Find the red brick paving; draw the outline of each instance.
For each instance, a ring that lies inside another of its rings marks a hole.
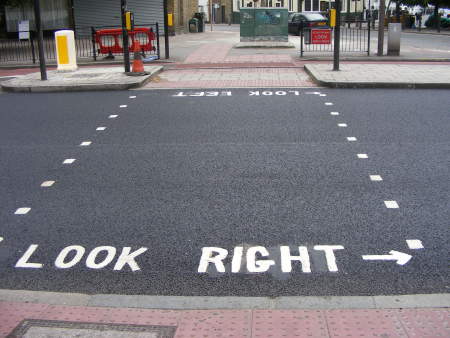
[[[265,337],[365,337],[369,336],[380,337],[450,337],[450,309],[433,309],[347,310],[163,310],[67,306],[28,303],[0,302],[0,337],[6,337],[23,319],[33,319],[96,323],[177,326],[175,338],[222,337]]]

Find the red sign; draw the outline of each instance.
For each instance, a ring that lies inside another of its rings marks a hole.
[[[330,44],[331,42],[331,29],[311,29],[311,43],[314,44]]]

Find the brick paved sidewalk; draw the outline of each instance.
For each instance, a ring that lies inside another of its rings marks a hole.
[[[450,309],[343,310],[161,310],[50,305],[33,303],[0,302],[0,336],[7,336],[25,320],[34,320],[22,326],[22,331],[29,330],[27,337],[33,336],[32,331],[48,334],[59,332],[59,335],[68,336],[79,326],[91,323],[91,335],[99,328],[113,330],[117,329],[117,324],[129,325],[118,327],[122,330],[131,329],[130,325],[153,326],[149,329],[158,330],[159,325],[175,331],[175,338],[190,337],[335,337],[359,337],[363,336],[394,337],[450,337],[449,323]],[[115,337],[134,337],[131,333],[122,332],[123,335],[115,335]],[[155,333],[135,337],[159,337]],[[64,325],[54,321],[74,322]],[[164,337],[174,336],[171,334]]]

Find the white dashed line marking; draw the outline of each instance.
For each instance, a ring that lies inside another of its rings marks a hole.
[[[347,124],[345,123],[340,123],[339,122],[338,127],[347,127]]]
[[[118,117],[118,115],[109,115],[108,119],[109,118],[110,119],[114,119]]]
[[[84,141],[79,145],[82,146],[87,146],[91,145],[92,142],[90,141]]]
[[[357,141],[357,138],[355,137],[347,137],[347,140],[351,142]]]
[[[54,181],[44,181],[41,185],[41,187],[50,187],[56,182]]]
[[[413,239],[411,240],[406,240],[407,244],[410,250],[411,249],[423,249],[424,247],[421,241],[422,240]]]
[[[107,128],[105,127],[97,127],[96,130],[99,131],[103,131]]]
[[[27,207],[21,207],[23,208],[18,208],[15,212],[14,214],[19,215],[23,215],[28,213],[28,212],[32,209]]]
[[[321,94],[318,96],[324,97],[328,95],[325,94]]]
[[[390,201],[384,201],[386,208],[393,209],[399,208],[399,206],[397,202],[392,200]]]
[[[383,181],[382,177],[379,175],[368,175],[370,176],[370,180],[373,181]]]
[[[330,102],[326,102],[325,105],[327,106],[331,106],[334,104]]]
[[[367,159],[368,157],[368,155],[366,154],[357,154],[357,157],[361,159]]]
[[[339,112],[330,112],[330,114],[334,116],[338,116],[339,114]]]
[[[77,160],[75,159],[65,159],[63,162],[63,164],[71,164],[75,162]]]
[[[122,108],[126,108],[128,106],[126,105],[121,105],[118,107]]]
[[[132,99],[136,98],[136,96],[129,96],[130,99]]]

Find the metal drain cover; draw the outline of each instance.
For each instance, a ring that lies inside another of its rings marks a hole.
[[[8,337],[39,338],[58,338],[62,337],[85,338],[174,338],[176,327],[170,326],[158,326],[136,325],[121,324],[91,323],[70,322],[62,321],[36,320],[25,320],[20,323]]]

